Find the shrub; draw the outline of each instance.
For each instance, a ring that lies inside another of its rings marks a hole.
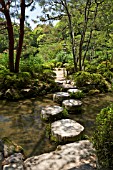
[[[101,74],[95,73],[92,74],[88,72],[80,71],[82,72],[78,72],[74,75],[74,79],[76,86],[81,87],[86,87],[87,91],[94,89],[100,90],[100,92],[105,92],[110,90],[111,86],[108,81],[105,80],[105,79]]]
[[[113,105],[110,106],[101,110],[101,112],[97,115],[96,122],[96,128],[92,139],[94,147],[95,147],[98,160],[98,165],[100,169],[104,170],[111,169],[109,170],[113,169]]]
[[[70,93],[70,97],[74,99],[80,99],[84,97],[84,93],[81,91],[77,91],[79,92],[74,92],[76,93],[72,92]]]

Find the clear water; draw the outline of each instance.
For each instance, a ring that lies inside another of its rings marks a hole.
[[[48,95],[45,97],[41,97],[24,100],[21,100],[17,102],[10,102],[5,100],[1,100],[0,103],[0,138],[4,137],[8,137],[12,140],[19,145],[21,145],[24,149],[27,157],[34,155],[38,155],[55,149],[56,145],[55,144],[50,142],[46,134],[46,123],[42,122],[41,118],[40,117],[40,111],[43,106],[52,105],[57,104],[52,101],[52,95]],[[113,102],[113,96],[112,92],[107,94],[103,94],[94,96],[87,97],[83,99],[82,98],[83,103],[83,107],[82,105],[83,110],[81,114],[75,114],[68,116],[71,118],[77,121],[82,124],[85,128],[85,134],[91,136],[94,130],[95,119],[97,114],[99,113],[101,109],[107,106],[111,103]]]

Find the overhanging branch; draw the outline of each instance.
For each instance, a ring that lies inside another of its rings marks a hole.
[[[47,14],[47,19],[43,18],[40,20],[42,21],[55,20],[61,20],[63,18],[61,17],[68,16],[63,14],[57,16],[51,17],[50,18],[49,14]]]
[[[32,6],[31,5],[34,1],[35,0],[30,0],[32,1],[28,4],[25,4],[25,8],[26,7]]]

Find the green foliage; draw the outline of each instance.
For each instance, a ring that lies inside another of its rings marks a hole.
[[[48,69],[45,69],[41,71],[43,72],[39,74],[38,77],[40,81],[49,82],[54,81],[56,75],[52,70]]]
[[[31,56],[29,58],[23,59],[21,60],[20,64],[20,68],[21,72],[30,72],[31,74],[34,73],[41,72],[42,68],[42,66],[43,62],[44,62],[42,57],[40,56],[35,57]]]
[[[97,69],[97,65],[93,64],[87,64],[86,68],[85,69],[86,72],[95,73],[96,73]]]
[[[69,116],[67,109],[64,108],[62,113],[62,117],[65,118]]]
[[[65,67],[68,74],[69,76],[69,74],[73,74],[74,72],[74,65],[72,61],[69,62],[64,64]]]
[[[91,89],[93,90],[89,90],[88,94],[91,95],[97,94],[101,92],[100,91],[96,89]]]
[[[96,73],[90,74],[92,73],[81,71],[83,72],[78,72],[74,75],[74,79],[75,83],[78,87],[86,87],[88,91],[92,89],[96,89],[102,91],[100,92],[105,92],[110,90],[111,86],[104,78],[101,74]]]
[[[74,92],[76,93],[72,92],[70,93],[70,97],[74,99],[80,99],[84,97],[84,93],[81,91],[77,91],[79,92]]]
[[[56,67],[61,68],[62,66],[62,62],[57,62],[56,65]]]
[[[8,68],[8,58],[7,54],[2,53],[0,56],[0,65],[5,67]],[[0,66],[0,71],[2,69]]]
[[[94,146],[96,150],[96,154],[97,154],[99,168],[103,170],[103,169],[107,170],[108,169],[113,169],[113,105],[110,106],[101,110],[101,112],[97,115],[96,122],[96,129],[93,136],[92,141]]]
[[[15,73],[4,74],[0,75],[3,77],[1,77],[2,81],[1,88],[7,89],[12,87],[17,88],[24,88],[30,83],[31,77],[30,73],[26,72],[21,72],[23,73],[13,74]]]

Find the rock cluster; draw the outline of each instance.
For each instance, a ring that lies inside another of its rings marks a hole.
[[[21,152],[15,153],[10,153],[5,159],[4,156],[4,144],[3,146],[1,141],[0,144],[0,161],[2,162],[3,170],[95,170],[96,168],[96,157],[91,143],[87,140],[82,140],[78,141],[83,133],[84,131],[84,127],[77,122],[68,118],[64,119],[65,118],[55,121],[57,117],[57,116],[61,115],[65,108],[68,112],[69,113],[73,112],[77,113],[77,109],[80,109],[83,103],[79,100],[74,99],[70,99],[70,93],[74,93],[81,92],[79,89],[75,89],[74,85],[69,84],[70,82],[69,80],[68,84],[62,82],[58,84],[65,89],[64,92],[58,92],[54,94],[53,95],[53,101],[54,101],[59,104],[59,105],[49,106],[44,107],[41,111],[41,116],[43,120],[50,120],[51,118],[55,118],[51,124],[51,139],[53,139],[57,142],[59,143],[74,142],[64,145],[59,145],[55,151],[48,153],[43,154],[38,156],[34,156],[29,158],[24,161],[24,156]],[[69,90],[66,93],[65,90]],[[63,106],[59,106],[61,104]]]

